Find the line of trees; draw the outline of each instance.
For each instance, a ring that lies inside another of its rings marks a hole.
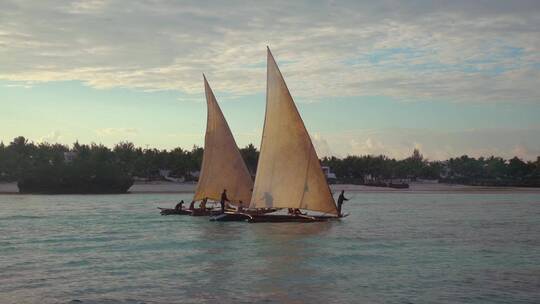
[[[170,150],[146,149],[135,147],[133,143],[127,142],[120,142],[111,149],[101,144],[86,144],[74,143],[71,148],[65,145],[44,143],[35,144],[20,136],[7,145],[0,141],[0,181],[17,181],[37,175],[45,176],[47,172],[51,173],[66,172],[73,172],[70,176],[77,174],[83,176],[106,176],[123,175],[147,178],[158,178],[160,169],[170,170],[170,176],[177,177],[194,178],[191,174],[200,170],[203,154],[203,148],[195,146],[190,150],[179,148]],[[258,159],[258,150],[251,144],[240,150],[250,170],[254,175]]]
[[[0,143],[0,181],[16,181],[37,175],[45,176],[51,172],[70,172],[69,177],[82,176],[116,176],[120,177],[131,176],[150,178],[159,176],[159,169],[168,169],[173,177],[193,178],[192,174],[200,169],[204,149],[195,146],[190,150],[176,148],[171,150],[143,149],[129,142],[120,142],[111,149],[101,144],[81,144],[76,141],[71,148],[65,145],[44,143],[35,144],[20,136],[7,145]],[[466,155],[444,161],[430,161],[424,158],[417,149],[410,157],[398,160],[381,155],[349,156],[344,158],[326,157],[321,160],[322,165],[330,167],[340,182],[364,183],[367,177],[376,180],[401,179],[437,179],[447,182],[477,185],[540,186],[540,157],[535,161],[526,162],[516,157],[508,160],[496,156],[475,158]],[[251,143],[240,150],[250,172],[255,174],[259,153]]]
[[[413,180],[420,179],[436,179],[442,182],[473,185],[496,186],[531,186],[540,187],[540,156],[534,161],[526,162],[517,157],[507,160],[496,156],[474,158],[466,155],[442,161],[430,161],[425,159],[416,148],[410,157],[400,160],[393,159],[382,155],[376,156],[348,156],[342,159],[334,157],[326,157],[322,159],[322,164],[330,167],[341,182],[364,183],[366,177],[376,180],[405,179]]]

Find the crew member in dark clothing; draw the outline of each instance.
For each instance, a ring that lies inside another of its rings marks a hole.
[[[194,207],[195,201],[193,201],[190,203],[189,210],[194,210]]]
[[[200,209],[203,211],[207,211],[206,205],[207,201],[208,198],[205,198],[201,201],[200,205]]]
[[[228,190],[224,189],[221,195],[220,206],[221,204],[221,213],[224,213],[225,211],[225,202],[229,202],[229,199],[227,197],[227,191]]]
[[[337,205],[338,213],[341,218],[342,214],[341,211],[342,209],[342,205],[344,201],[348,201],[350,199],[345,198],[344,194],[344,190],[342,190],[341,193],[338,198]]]
[[[175,210],[178,211],[182,210],[182,209],[184,202],[182,199],[175,207]]]

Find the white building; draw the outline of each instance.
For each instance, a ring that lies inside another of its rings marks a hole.
[[[75,152],[64,152],[64,162],[66,163],[70,163],[74,161],[77,156],[77,153]]]
[[[336,173],[331,172],[331,171],[330,167],[326,166],[322,166],[322,169],[324,174],[328,181],[329,180],[336,180],[337,178],[335,174]]]

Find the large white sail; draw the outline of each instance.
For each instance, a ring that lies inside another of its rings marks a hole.
[[[221,199],[221,194],[226,188],[228,198],[233,205],[238,205],[239,201],[243,202],[244,207],[247,207],[251,198],[251,192],[253,188],[253,182],[250,174],[244,162],[228,125],[213,93],[205,77],[204,81],[208,112],[207,117],[207,127],[205,137],[205,143],[202,166],[194,200],[201,200],[205,198],[217,201]]]
[[[278,67],[269,49],[268,48],[267,61],[267,92],[265,121],[255,182],[250,208],[296,208],[317,211],[337,215],[337,209],[311,140]]]

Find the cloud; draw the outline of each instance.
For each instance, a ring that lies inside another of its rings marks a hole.
[[[135,128],[102,128],[104,129],[100,129],[96,130],[96,133],[101,136],[114,136],[123,135],[125,136],[130,135],[134,135],[139,133],[139,130]]]
[[[532,149],[526,145],[524,144],[517,144],[511,152],[513,155],[523,159],[535,160],[538,157],[540,157],[540,149],[538,146],[536,149]]]
[[[378,155],[382,154],[386,155],[390,155],[390,154],[385,145],[379,140],[370,136],[363,140],[359,141],[358,139],[354,138],[349,141],[351,154],[356,155]]]
[[[496,128],[474,129],[455,131],[449,131],[417,128],[413,129],[399,128],[393,128],[377,130],[358,130],[331,134],[325,133],[329,145],[334,147],[334,151],[337,156],[350,155],[385,155],[392,158],[401,159],[410,156],[416,147],[427,158],[433,160],[442,160],[467,154],[474,157],[501,156],[507,158],[516,156],[529,160],[535,160],[540,154],[540,126],[532,126],[528,128]]]
[[[81,1],[74,1],[67,6],[66,10],[71,13],[76,14],[95,13],[101,10],[106,6],[107,2],[106,0],[83,0]]]
[[[226,92],[232,97],[263,92],[265,87],[265,44],[271,46],[294,96],[300,100],[317,101],[346,96],[366,96],[381,95],[403,100],[440,100],[460,102],[540,102],[540,1],[491,1],[487,4],[479,1],[326,1],[284,1],[261,3],[234,1],[227,2],[173,1],[47,1],[31,2],[7,0],[0,3],[0,79],[25,83],[64,80],[80,80],[95,88],[125,87],[146,90],[177,90],[185,94],[198,94],[202,91],[201,73],[206,72],[216,90]]]
[[[335,155],[330,147],[330,146],[327,141],[319,132],[316,132],[310,135],[311,139],[317,154],[319,158],[323,158],[322,157]]]
[[[40,138],[39,138],[38,142],[47,143],[57,143],[61,138],[61,132],[57,130],[55,130],[50,133]]]
[[[32,88],[32,85],[24,83],[11,83],[9,84],[3,85],[8,88],[23,88],[28,89]]]

